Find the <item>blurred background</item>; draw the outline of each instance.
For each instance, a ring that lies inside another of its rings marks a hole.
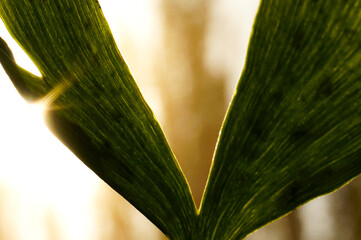
[[[207,177],[216,141],[223,118],[244,64],[246,49],[253,21],[259,4],[259,0],[132,0],[99,0],[117,43],[135,78],[145,98],[154,111],[190,184],[195,200],[199,204]],[[46,129],[42,119],[42,107],[38,105],[29,105],[22,100],[1,68],[0,77],[0,240],[140,240],[160,240],[165,238],[148,220],[88,169]],[[340,191],[312,201],[286,217],[274,222],[250,235],[246,240],[361,240],[361,180],[357,179]],[[9,43],[19,65],[38,75],[36,68],[11,38],[1,22],[0,35]]]

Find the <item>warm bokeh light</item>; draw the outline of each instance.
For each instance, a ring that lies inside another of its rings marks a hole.
[[[85,239],[89,240],[98,238],[102,229],[96,226],[97,221],[93,220],[99,215],[97,202],[102,202],[102,198],[97,196],[99,186],[105,187],[103,182],[68,150],[64,145],[51,134],[44,124],[43,115],[44,106],[42,101],[36,104],[26,103],[17,92],[1,67],[0,69],[0,107],[1,111],[0,128],[0,222],[0,239],[72,239],[76,240]],[[115,36],[119,35],[118,42],[133,41],[129,39],[124,39],[120,35],[125,32],[138,41],[149,38],[152,23],[149,9],[150,5],[144,0],[142,4],[138,3],[127,2],[127,9],[122,10],[126,1],[105,1],[101,1],[102,7]],[[0,36],[7,42],[13,53],[18,64],[29,71],[40,76],[40,73],[28,57],[11,37],[1,21],[0,30]],[[144,225],[144,230],[133,234],[135,240],[140,236],[148,235],[151,240],[153,228],[143,216],[135,211],[130,211],[131,216],[126,220]],[[2,229],[6,230],[5,237],[2,233]],[[149,24],[144,26],[144,22]]]
[[[7,78],[3,70],[1,68],[0,95],[1,122],[0,127],[0,189],[2,201],[9,203],[5,213],[1,210],[2,218],[6,218],[6,225],[10,225],[15,228],[10,237],[14,239],[49,239],[50,233],[42,226],[51,220],[60,229],[54,229],[62,239],[85,239],[84,236],[90,237],[92,234],[89,229],[87,220],[92,209],[89,200],[94,193],[94,186],[98,181],[97,177],[80,162],[74,155],[51,134],[43,123],[43,104],[28,104],[20,96]],[[3,25],[1,25],[0,34],[8,43],[13,51],[17,61],[20,65],[36,74],[39,74],[36,68],[6,32]],[[71,237],[68,232],[72,228]]]
[[[106,18],[111,28],[119,48],[145,98],[163,127],[173,149],[176,153],[189,180],[193,180],[192,191],[198,187],[198,197],[204,185],[193,187],[199,178],[198,173],[202,171],[205,177],[208,172],[208,162],[204,165],[198,164],[202,160],[211,161],[211,156],[207,156],[203,159],[201,142],[212,140],[207,148],[211,151],[215,140],[208,136],[209,128],[217,134],[223,115],[219,117],[219,122],[209,126],[201,120],[210,122],[217,116],[213,111],[218,103],[222,108],[217,114],[225,110],[242,70],[252,25],[259,1],[249,0],[215,0],[204,3],[210,5],[204,26],[186,16],[197,7],[197,1],[189,0],[99,0]],[[99,240],[123,239],[130,240],[159,240],[163,237],[152,224],[108,187],[58,140],[51,134],[44,124],[43,115],[44,106],[41,101],[36,104],[26,103],[17,92],[1,67],[0,69],[0,240]],[[329,240],[333,239],[329,232],[335,225],[335,220],[331,218],[331,201],[328,197],[317,199],[299,210],[296,217],[275,222],[246,239],[251,240],[296,240],[290,237],[290,226],[296,226],[297,240],[308,240],[318,239]],[[40,75],[36,67],[11,37],[0,20],[0,35],[8,44],[12,50],[19,65],[35,74]],[[195,37],[203,26],[204,36]],[[197,92],[199,88],[209,95],[205,97]],[[193,55],[196,60],[194,65],[190,64]],[[209,104],[205,100],[212,99],[214,104]],[[191,154],[191,160],[185,160]],[[182,10],[180,15],[178,8]]]

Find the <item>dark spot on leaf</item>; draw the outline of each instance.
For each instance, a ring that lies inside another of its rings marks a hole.
[[[139,139],[139,143],[142,149],[145,150],[146,149],[146,145],[144,141],[141,139]]]
[[[298,181],[296,180],[291,183],[283,190],[279,199],[278,205],[279,209],[281,209],[286,212],[291,210],[299,205],[299,203],[303,202],[302,191],[302,184]]]
[[[296,50],[301,51],[305,46],[305,36],[304,31],[300,28],[302,27],[298,27],[292,37],[292,41],[291,43],[292,45]]]
[[[327,167],[323,169],[323,170],[318,173],[318,178],[321,179],[329,179],[333,177],[337,174],[333,168],[332,165],[331,167]]]
[[[256,119],[250,119],[250,124],[249,122],[250,128],[250,137],[252,141],[255,141],[264,140],[266,136],[266,132],[265,131],[267,127],[266,124],[267,113],[266,111],[262,111],[257,115],[259,116],[253,117]]]
[[[302,141],[307,140],[311,137],[310,128],[310,127],[304,124],[297,126],[292,129],[290,133],[290,139],[295,142],[298,142],[302,140]]]
[[[249,182],[254,182],[256,181],[256,177],[254,173],[249,173],[244,171],[244,169],[240,169],[239,168],[238,173],[234,174],[234,178],[236,182],[244,183]],[[233,171],[235,171],[234,169]]]
[[[134,183],[137,178],[137,174],[132,170],[128,164],[122,164],[121,168],[120,172],[119,170],[121,176],[127,180],[130,184],[134,184]]]
[[[344,35],[349,38],[353,38],[356,34],[357,36],[357,31],[354,29],[353,29],[346,27],[344,30]]]
[[[98,54],[95,54],[93,60],[94,58],[94,64],[100,65],[100,59]]]
[[[109,159],[114,157],[112,157],[113,153],[113,149],[109,141],[108,140],[104,140],[102,145],[101,154],[102,159]]]
[[[264,122],[265,120],[260,117],[259,117],[251,128],[250,133],[244,147],[244,156],[242,156],[243,161],[250,163],[253,162],[259,158],[260,156],[264,151],[264,144],[263,144],[266,140],[268,135],[268,131],[267,127]]]
[[[98,0],[95,0],[95,1],[100,9],[101,9],[101,7]]]
[[[308,178],[311,174],[312,176],[312,171],[310,171],[310,169],[306,166],[302,166],[304,167],[299,168],[297,172],[297,175],[303,178]]]
[[[288,69],[280,69],[282,68],[281,64],[277,64],[281,67],[280,68],[277,73],[282,76],[286,76],[281,78],[280,79],[280,86],[282,86],[282,89],[290,89],[294,87],[295,83],[297,83],[297,82],[299,78],[298,76],[295,76],[294,72]],[[279,90],[280,92],[282,91],[280,90]]]
[[[96,53],[92,55],[89,60],[89,63],[91,63],[91,65],[99,66],[100,65],[100,61],[99,54],[96,54]]]
[[[359,35],[356,29],[348,28],[350,27],[345,27],[343,33],[344,37],[350,41],[350,44],[355,44],[356,42],[359,47],[361,44],[361,40],[360,42],[358,35],[359,37]]]
[[[116,122],[121,123],[124,119],[124,118],[121,112],[117,111],[112,113],[113,118]]]
[[[92,82],[93,86],[92,91],[93,97],[94,99],[98,99],[102,96],[104,95],[105,90],[103,86],[98,82],[96,81],[94,81]]]
[[[272,94],[271,95],[271,100],[274,104],[278,104],[277,105],[281,103],[284,97],[283,94],[284,93],[280,90],[277,91]]]
[[[251,132],[250,135],[255,138],[258,139],[263,137],[263,132],[262,125],[259,123],[263,122],[260,120],[256,120],[255,125],[254,123],[252,130],[251,128]]]
[[[108,150],[112,150],[111,143],[110,145],[109,141],[105,140],[103,143],[104,148]]]
[[[90,26],[90,24],[87,20],[87,22],[85,22],[84,26],[86,31],[87,30],[88,30]]]
[[[244,162],[248,163],[249,164],[250,164],[258,159],[262,153],[262,151],[260,151],[260,147],[258,146],[254,146],[252,149],[248,150],[246,157],[244,158]]]
[[[74,11],[73,7],[69,6],[65,9],[67,9],[68,13],[73,14],[74,12]]]
[[[332,82],[330,78],[328,77],[326,77],[320,84],[318,88],[316,89],[315,98],[317,100],[323,99],[329,97],[334,91],[334,87]]]
[[[98,81],[94,81],[92,82],[97,91],[104,92],[104,87],[102,86],[103,85],[98,82]]]
[[[286,205],[293,207],[298,205],[297,203],[299,200],[299,198],[301,186],[298,182],[293,182],[286,190],[285,194],[286,196],[287,202],[286,200]]]

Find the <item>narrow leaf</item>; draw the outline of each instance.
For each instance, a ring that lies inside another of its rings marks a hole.
[[[361,172],[361,5],[359,0],[342,1],[338,0],[325,1],[309,0],[286,1],[282,0],[263,0],[260,7],[255,23],[244,70],[222,129],[209,180],[201,208],[200,239],[240,239],[261,226],[285,214],[313,198],[333,191],[349,181]]]
[[[36,64],[42,75],[41,80],[32,78],[27,74],[20,74],[5,45],[2,43],[1,61],[20,93],[25,88],[28,95],[43,96],[42,100],[46,105],[46,114],[48,127],[88,166],[107,183],[137,208],[172,239],[186,239],[194,222],[196,211],[187,183],[166,141],[163,133],[151,110],[145,102],[117,48],[97,0],[1,0],[0,5],[0,15],[9,31]]]

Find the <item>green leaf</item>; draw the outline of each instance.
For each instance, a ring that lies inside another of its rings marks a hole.
[[[97,0],[1,0],[0,5],[0,16],[16,41],[20,44],[37,66],[42,75],[42,79],[34,76],[17,66],[5,42],[0,43],[0,61],[18,90],[27,100],[40,99],[46,104],[47,125],[62,142],[99,176],[137,208],[167,235],[173,239],[189,239],[190,229],[195,225],[196,209],[188,185],[166,141],[163,133],[151,110],[145,102],[117,48]]]
[[[215,155],[210,177],[202,203],[200,229],[202,236],[198,239],[241,239],[251,232],[263,225],[278,218],[313,198],[333,191],[349,181],[361,172],[361,1],[353,0],[344,1],[338,0],[323,1],[311,0],[286,1],[282,0],[264,0],[261,4],[254,27],[244,70],[223,126]]]

